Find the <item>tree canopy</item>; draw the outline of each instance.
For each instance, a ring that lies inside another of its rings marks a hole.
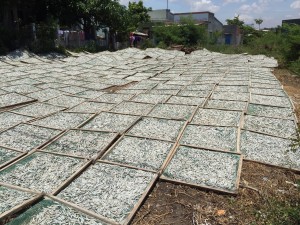
[[[180,22],[180,24],[174,24],[166,26],[163,24],[154,27],[153,31],[154,33],[156,42],[160,43],[164,45],[168,46],[176,44],[188,46],[196,45],[202,43],[206,42],[207,36],[206,27],[202,26],[195,25],[195,23],[191,16],[186,18],[182,18]]]
[[[31,8],[30,18],[30,22],[35,22],[37,23],[45,21],[50,17],[58,20],[59,25],[71,27],[72,25],[81,24],[87,32],[92,28],[108,27],[115,32],[127,31],[138,28],[141,24],[149,21],[150,19],[148,12],[152,9],[144,7],[143,1],[133,2],[129,2],[128,8],[120,4],[119,0],[29,0],[25,1],[11,0],[3,0],[3,3],[11,5],[16,4],[20,10],[27,8]]]
[[[232,19],[226,19],[227,24],[230,25],[236,25],[240,27],[242,29],[244,25],[244,21],[240,20],[239,16],[240,15],[236,16]]]
[[[261,19],[254,19],[255,23],[258,24],[259,28],[260,31],[260,26],[263,22],[263,20]]]
[[[132,30],[130,31],[135,30],[142,24],[150,21],[150,17],[148,13],[150,11],[152,11],[152,8],[148,8],[144,7],[143,3],[144,2],[140,0],[137,2],[129,2],[128,5],[128,9],[129,29]]]

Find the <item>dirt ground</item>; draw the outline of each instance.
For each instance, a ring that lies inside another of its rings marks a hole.
[[[239,191],[237,196],[224,195],[180,185],[159,181],[133,220],[132,224],[137,225],[161,225],[168,224],[177,225],[185,224],[200,225],[216,224],[220,225],[267,224],[280,224],[293,225],[300,224],[300,175],[288,170],[268,166],[252,162],[244,161],[243,164]],[[273,72],[280,81],[291,98],[295,105],[298,118],[300,118],[300,77],[292,76],[287,70],[277,69]]]
[[[296,113],[297,115],[298,121],[300,121],[300,76],[292,75],[288,70],[284,69],[275,69],[274,73],[277,78],[281,83],[282,84],[284,89],[290,97],[294,104]]]

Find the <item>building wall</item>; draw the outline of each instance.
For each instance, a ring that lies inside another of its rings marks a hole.
[[[209,16],[208,32],[210,33],[217,32],[222,32],[223,30],[223,25],[220,21],[216,19],[213,13],[210,13]]]
[[[197,23],[207,27],[207,31],[209,36],[213,36],[213,33],[218,32],[222,32],[223,30],[223,25],[219,20],[215,18],[214,14],[210,12],[200,12],[180,13],[176,13],[172,14],[169,10],[154,10],[150,12],[149,13],[152,22],[171,22],[176,23],[180,22],[181,18],[185,18],[190,17]]]
[[[282,20],[282,24],[286,23],[287,24],[296,24],[300,25],[300,19],[291,19],[287,20]]]
[[[180,19],[186,17],[190,17],[196,21],[194,22],[205,22],[209,25],[207,25],[208,33],[210,33],[217,32],[217,31],[221,32],[223,28],[223,24],[215,18],[214,14],[209,12],[196,12],[194,13],[180,13],[174,14],[174,22],[180,22]]]
[[[169,11],[171,10],[162,9],[164,10],[155,10],[148,12],[149,16],[150,16],[150,20],[154,22],[173,22],[174,20],[174,15]]]
[[[241,38],[242,38],[241,32],[238,26],[236,25],[225,25],[224,28],[223,35],[224,33],[224,38],[223,43],[226,44],[238,46],[241,42]],[[230,39],[230,43],[226,43],[229,39]],[[227,38],[227,41],[226,40]]]
[[[209,14],[208,12],[202,13],[202,12],[200,13],[182,13],[174,14],[174,22],[178,23],[178,21],[179,23],[181,18],[185,18],[190,17],[196,21],[209,21]]]

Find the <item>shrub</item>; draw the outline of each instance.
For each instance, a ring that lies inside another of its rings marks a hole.
[[[243,53],[247,53],[255,55],[259,54],[263,54],[277,59],[280,67],[284,68],[288,68],[296,74],[300,75],[300,25],[290,25],[284,24],[283,27],[279,27],[268,32],[256,31],[248,29],[246,33],[251,36],[244,37],[244,43],[238,47],[234,46],[216,45],[210,42],[205,47],[210,50],[225,53],[234,54]]]
[[[154,27],[153,32],[154,30],[154,35],[156,43],[164,42],[167,46],[169,46],[173,44],[182,44],[183,41],[181,36],[180,35],[180,31],[178,26],[176,25],[171,25],[167,26],[163,25],[162,26],[158,26]]]
[[[8,49],[5,45],[1,39],[0,42],[0,55],[5,55],[8,51]]]
[[[155,47],[152,41],[148,39],[144,39],[141,44],[141,49],[144,49],[151,48]]]
[[[298,61],[294,61],[290,62],[289,66],[288,67],[291,71],[299,75],[300,75],[300,59],[296,60]]]
[[[167,49],[168,46],[162,41],[160,41],[157,46],[159,48],[163,49]]]
[[[207,38],[207,32],[205,27],[201,26],[195,25],[194,21],[190,18],[185,18],[181,20],[179,24],[166,25],[162,25],[162,24],[154,27],[153,30],[156,43],[158,43],[162,42],[168,46],[175,45],[195,46],[196,45],[201,42],[206,42]]]
[[[96,41],[92,40],[88,41],[84,46],[78,47],[69,48],[71,51],[76,52],[81,52],[86,51],[92,53],[96,53],[98,52],[107,50],[108,49],[104,46],[100,46]]]
[[[289,225],[294,224],[299,224],[300,222],[300,208],[298,203],[296,202],[292,202],[278,201],[278,199],[270,199],[269,201],[269,205],[268,209],[264,210],[263,215],[261,215],[257,214],[258,217],[263,217],[265,224]]]
[[[2,27],[0,27],[0,54],[5,54],[9,51],[14,50],[17,46],[17,34],[13,29],[9,29]]]
[[[56,50],[55,43],[57,28],[57,23],[53,21],[51,21],[47,23],[42,23],[36,26],[36,40],[35,40],[29,44],[29,48],[32,52],[37,53],[42,53],[54,51]]]

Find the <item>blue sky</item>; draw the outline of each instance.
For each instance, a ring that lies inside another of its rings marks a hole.
[[[225,19],[232,18],[237,15],[240,15],[240,18],[247,24],[253,24],[255,18],[262,18],[264,22],[260,27],[276,27],[277,25],[281,25],[281,20],[287,19],[300,18],[300,0],[169,0],[169,8],[173,12],[186,12],[209,11],[215,13],[215,17],[220,20],[224,24],[226,24]],[[167,0],[144,0],[144,5],[153,9],[165,9],[167,6]],[[120,0],[121,4],[127,5],[130,0]],[[131,2],[137,1],[139,0],[131,0]]]

